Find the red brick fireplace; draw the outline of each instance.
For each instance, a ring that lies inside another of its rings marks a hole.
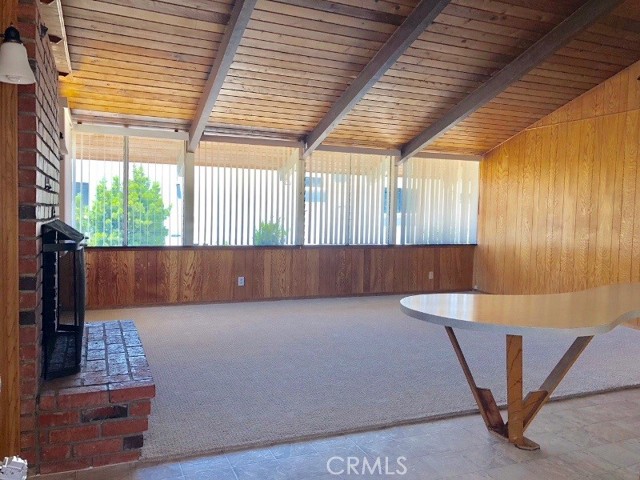
[[[82,469],[132,461],[139,459],[144,440],[143,433],[148,429],[148,416],[151,411],[151,400],[155,395],[155,387],[136,327],[132,321],[110,321],[90,324],[86,326],[80,373],[44,383],[39,400],[38,419],[40,451],[40,473],[47,473]]]
[[[36,85],[20,85],[18,91],[19,203],[19,258],[20,320],[21,444],[22,454],[33,466],[38,464],[38,450],[37,399],[41,384],[42,252],[40,230],[41,224],[53,219],[58,215],[59,195],[60,163],[58,147],[58,102],[57,71],[47,38],[40,36],[40,18],[37,0],[26,0],[19,3],[17,25],[28,52],[31,63],[35,65]]]
[[[44,473],[79,469],[139,459],[155,389],[135,326],[130,322],[111,322],[89,325],[85,332],[81,373],[46,383],[42,379],[42,294],[43,286],[41,225],[59,217],[60,175],[58,105],[58,75],[47,35],[41,34],[39,4],[37,0],[20,0],[17,24],[36,75],[36,85],[21,85],[18,90],[18,140],[20,345],[21,455],[28,460],[32,473]]]

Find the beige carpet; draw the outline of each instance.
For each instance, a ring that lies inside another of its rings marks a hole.
[[[410,318],[399,312],[399,296],[143,308],[89,312],[89,320],[132,319],[136,322],[158,387],[142,456],[149,459],[183,456],[377,427],[474,409],[474,403],[443,328]],[[558,389],[557,395],[577,394],[640,384],[640,331],[621,327],[594,340]],[[504,402],[504,337],[459,330],[459,338],[479,385],[493,389],[498,403]],[[528,387],[536,389],[573,339],[541,333],[525,337],[525,373]]]

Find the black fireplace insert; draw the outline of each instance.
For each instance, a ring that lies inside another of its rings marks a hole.
[[[74,374],[80,371],[84,325],[86,280],[85,275],[84,246],[85,235],[59,220],[55,220],[42,226],[43,258],[43,325],[42,331],[43,353],[43,374],[45,379],[52,379]]]

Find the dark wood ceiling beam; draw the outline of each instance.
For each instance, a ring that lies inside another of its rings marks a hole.
[[[371,88],[434,20],[450,1],[448,0],[422,0],[379,50],[311,132],[307,135],[304,141],[305,146],[302,156],[306,157],[313,152],[346,116]]]
[[[457,104],[440,118],[411,140],[402,146],[399,162],[403,162],[423,149],[429,144],[480,108],[545,60],[585,29],[609,13],[625,0],[589,0],[582,6],[505,67]]]
[[[203,134],[212,110],[234,58],[256,4],[258,0],[236,0],[216,57],[194,116],[189,132],[188,151],[193,152],[197,147]]]

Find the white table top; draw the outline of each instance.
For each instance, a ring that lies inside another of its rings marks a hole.
[[[457,328],[491,331],[505,334],[522,335],[534,329],[570,333],[575,336],[589,336],[607,332],[617,325],[640,317],[640,283],[604,286],[578,292],[537,295],[498,295],[467,293],[425,294],[406,297],[401,300],[401,310],[409,316],[432,323]]]

